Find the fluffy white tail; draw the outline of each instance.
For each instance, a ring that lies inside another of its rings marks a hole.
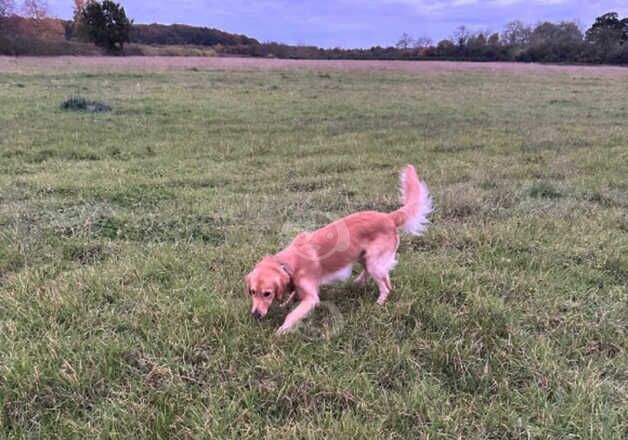
[[[425,230],[429,222],[428,217],[432,210],[432,200],[427,186],[424,182],[419,180],[413,165],[406,165],[401,171],[400,176],[401,198],[402,207],[390,214],[398,227],[401,227],[406,233],[414,235],[421,235]]]

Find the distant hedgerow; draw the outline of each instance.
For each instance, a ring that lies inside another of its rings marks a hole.
[[[80,96],[73,96],[64,101],[61,105],[61,109],[69,111],[84,111],[92,113],[108,112],[111,111],[111,107],[101,102],[88,100]]]

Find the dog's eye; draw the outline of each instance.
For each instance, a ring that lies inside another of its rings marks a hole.
[[[255,294],[255,292],[252,288],[250,291],[249,289],[249,294],[252,296],[256,295]]]
[[[267,298],[270,297],[271,293],[270,291],[265,291],[263,295]]]

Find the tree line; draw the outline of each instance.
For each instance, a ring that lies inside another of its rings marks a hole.
[[[404,54],[419,57],[439,57],[478,60],[560,62],[628,63],[628,18],[621,19],[616,12],[609,12],[598,17],[584,34],[576,23],[567,21],[558,23],[542,22],[534,26],[527,25],[520,21],[513,21],[507,24],[503,32],[488,34],[481,32],[472,32],[464,26],[457,27],[451,38],[442,40],[435,45],[426,37],[414,39],[407,34],[403,33],[395,47]]]
[[[584,33],[575,22],[564,21],[559,23],[542,22],[532,26],[519,21],[511,21],[500,33],[474,32],[464,26],[458,27],[449,38],[434,43],[429,37],[413,37],[406,33],[402,34],[396,45],[387,47],[377,46],[365,49],[319,48],[315,46],[291,45],[274,42],[262,43],[244,35],[233,34],[210,28],[184,25],[135,24],[127,16],[123,6],[111,0],[74,0],[74,15],[72,20],[63,21],[65,41],[90,42],[110,53],[124,53],[124,45],[129,42],[144,45],[186,45],[212,47],[217,54],[286,58],[337,59],[434,59],[482,61],[502,61],[628,64],[628,18],[622,18],[615,12],[609,12],[596,18],[595,22]],[[19,14],[37,23],[46,21],[48,14],[47,0],[24,0],[19,8],[14,0],[0,0],[0,52],[3,52],[3,38],[20,26],[7,26],[8,18]],[[27,38],[36,38],[32,32]]]
[[[628,18],[620,18],[616,12],[609,12],[596,18],[595,22],[584,33],[575,22],[564,21],[559,23],[543,22],[533,26],[517,21],[509,22],[501,33],[472,32],[465,26],[458,27],[453,33],[451,37],[435,43],[428,37],[413,38],[406,33],[402,34],[396,45],[387,47],[377,46],[366,49],[324,49],[313,46],[292,46],[274,42],[248,47],[237,46],[224,48],[222,52],[255,56],[273,56],[281,58],[358,59],[431,59],[477,61],[510,61],[535,62],[628,64]]]

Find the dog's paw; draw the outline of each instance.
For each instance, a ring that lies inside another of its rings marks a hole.
[[[294,327],[290,326],[288,326],[284,324],[285,325],[283,325],[277,329],[276,334],[282,336],[280,335],[285,335],[290,333],[294,331]]]

